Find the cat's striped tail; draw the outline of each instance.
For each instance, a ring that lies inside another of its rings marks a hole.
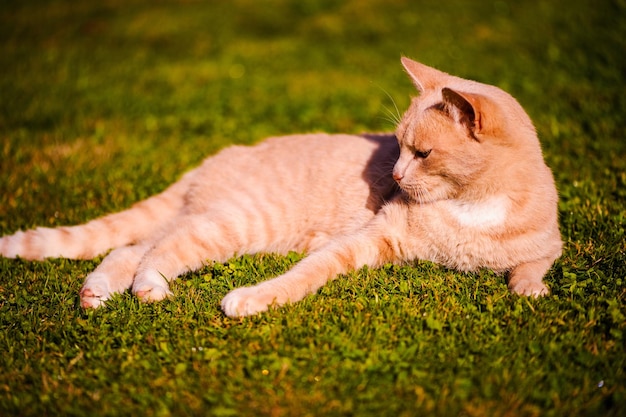
[[[102,217],[81,225],[52,228],[41,227],[25,231],[19,231],[11,235],[0,237],[0,255],[9,258],[14,258],[18,257],[29,260],[40,260],[58,257],[74,259],[89,259],[104,253],[110,249],[131,244],[144,239],[151,233],[170,220],[181,209],[186,189],[185,181],[179,181],[161,193],[135,204],[127,210]]]

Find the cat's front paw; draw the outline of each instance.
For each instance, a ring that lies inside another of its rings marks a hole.
[[[132,291],[142,302],[153,302],[160,301],[172,295],[167,282],[158,272],[152,271],[148,271],[141,274],[138,274],[133,284]]]
[[[82,308],[97,308],[105,305],[105,301],[109,299],[111,293],[109,289],[108,281],[106,276],[99,274],[92,274],[87,277],[83,286],[80,292],[80,303]]]
[[[247,316],[266,311],[272,305],[278,305],[282,304],[278,299],[276,294],[269,291],[259,284],[258,286],[238,288],[228,293],[223,299],[221,303],[221,307],[225,314],[230,317],[238,317]]]
[[[89,288],[83,287],[80,293],[80,301],[81,307],[86,308],[97,308],[105,305],[105,302],[108,298],[108,294],[96,288]]]
[[[172,295],[172,294],[168,287],[159,286],[155,286],[151,288],[142,288],[134,292],[137,297],[143,302],[147,303],[160,301],[165,299]]]
[[[549,294],[549,289],[541,282],[534,281],[530,280],[523,280],[516,283],[510,287],[510,291],[518,294],[526,296],[537,297],[544,296]]]

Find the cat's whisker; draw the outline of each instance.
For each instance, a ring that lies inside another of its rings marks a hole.
[[[395,117],[398,123],[399,123],[402,117],[401,118],[401,113],[395,102],[395,101],[388,91],[379,86],[379,87],[387,96],[390,100],[394,107],[395,111]],[[393,112],[392,115],[394,115]]]
[[[428,188],[424,187],[422,189],[423,194],[425,197],[425,202],[430,202],[434,201],[432,194]]]
[[[378,118],[390,124],[394,130],[395,130],[399,123],[399,121],[395,119],[395,116],[390,114],[391,115],[385,116],[381,116]]]
[[[395,161],[394,163],[386,164],[381,164],[381,168],[382,168],[380,173],[377,177],[373,179],[373,184],[376,185],[382,184],[388,182],[389,178],[392,174],[393,166],[395,165]],[[395,183],[394,181],[394,185],[398,185]]]
[[[422,188],[420,188],[419,191],[419,203],[423,205],[424,204],[428,202],[427,195],[427,191]]]
[[[388,121],[392,123],[394,127],[400,124],[402,118],[401,113],[395,102],[395,101],[388,91],[383,88],[379,85],[375,85],[389,98],[393,106],[393,110],[383,104],[383,108],[387,114],[383,119]]]
[[[399,115],[393,113],[393,111],[386,106],[382,106],[385,111],[387,115],[387,117],[383,117],[383,119],[391,122],[395,125],[399,124],[401,120]]]

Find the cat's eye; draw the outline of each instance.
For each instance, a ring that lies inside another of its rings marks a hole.
[[[416,150],[415,153],[415,158],[423,159],[427,158],[430,154],[432,150],[433,149],[428,149],[430,150]]]

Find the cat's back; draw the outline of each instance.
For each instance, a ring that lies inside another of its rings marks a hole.
[[[332,189],[339,188],[347,191],[353,188],[370,188],[378,185],[379,193],[393,186],[391,170],[399,152],[395,136],[383,134],[377,135],[356,135],[313,133],[268,138],[254,146],[237,145],[226,148],[216,155],[205,160],[196,175],[206,181],[200,181],[212,188],[221,188],[220,184],[239,187],[267,185],[280,188],[284,191],[293,191],[298,194],[316,194],[317,190],[327,192]]]
[[[268,162],[288,168],[294,168],[293,164],[309,169],[324,168],[328,174],[333,175],[333,167],[337,169],[337,173],[350,169],[361,172],[372,164],[378,165],[387,159],[393,164],[399,152],[397,142],[393,134],[366,134],[360,135],[340,134],[310,133],[284,136],[270,137],[253,146],[234,146],[225,149],[222,153],[259,158],[262,165]]]
[[[364,193],[378,201],[380,197],[385,197],[396,189],[391,172],[399,153],[397,141],[394,135],[386,134],[353,135],[316,133],[269,138],[254,149],[238,150],[253,158],[259,158],[260,165],[268,169],[268,174],[276,175],[275,180],[284,179],[285,190],[306,194],[316,198],[336,191],[338,199],[361,198]],[[377,211],[381,203],[370,201],[370,209]],[[255,166],[251,162],[248,167]]]
[[[395,135],[353,135],[316,133],[269,138],[254,146],[232,146],[207,159],[198,169],[192,172],[191,185],[187,198],[188,209],[196,212],[215,211],[219,205],[221,210],[240,210],[246,208],[264,213],[268,218],[279,219],[286,228],[310,229],[330,234],[345,232],[350,229],[359,227],[373,216],[396,190],[391,171],[399,152]]]

